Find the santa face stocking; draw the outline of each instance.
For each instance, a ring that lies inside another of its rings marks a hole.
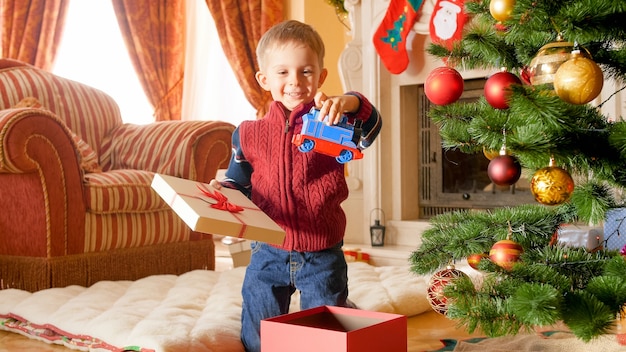
[[[404,71],[408,67],[409,60],[406,48],[406,39],[417,17],[417,13],[424,0],[391,0],[386,13],[380,25],[375,32],[373,40],[374,45],[385,67],[393,74],[398,74]]]
[[[430,23],[430,36],[433,43],[442,45],[451,50],[454,43],[461,39],[462,31],[465,21],[464,4],[464,0],[438,0],[433,11]]]

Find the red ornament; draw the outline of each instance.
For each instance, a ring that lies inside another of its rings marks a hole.
[[[427,298],[432,308],[437,312],[443,315],[447,314],[448,306],[447,298],[444,294],[445,287],[451,283],[455,279],[461,277],[467,277],[466,274],[459,270],[455,269],[454,265],[448,265],[446,268],[435,273],[433,275],[429,281],[427,292]]]
[[[505,239],[497,242],[493,245],[491,249],[489,254],[489,258],[497,265],[501,267],[506,270],[510,270],[514,263],[518,261],[523,251],[523,247],[519,244],[509,239]]]
[[[499,186],[509,186],[514,184],[520,179],[522,167],[518,160],[514,156],[508,155],[500,155],[489,162],[487,173],[493,183]]]
[[[521,70],[520,75],[520,79],[524,85],[532,85],[531,81],[531,77],[530,68],[527,66],[526,66]]]
[[[467,257],[468,264],[473,268],[473,269],[478,270],[478,265],[480,261],[488,257],[489,256],[485,253],[478,253],[476,254],[472,254]]]
[[[508,26],[500,22],[496,22],[498,23],[494,24],[494,28],[497,32],[501,32],[503,33],[507,31],[508,30]]]
[[[508,100],[511,94],[510,87],[513,84],[522,84],[521,80],[515,75],[509,72],[501,71],[490,76],[485,83],[484,88],[484,92],[486,100],[493,108],[500,109],[505,109],[509,108]]]
[[[463,92],[464,88],[464,81],[459,72],[452,68],[445,66],[434,69],[427,78],[424,85],[424,90],[427,97],[432,103],[439,105],[447,105],[457,101]]]

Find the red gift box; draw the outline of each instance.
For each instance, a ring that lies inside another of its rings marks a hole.
[[[156,174],[152,183],[152,187],[160,196],[192,230],[210,234],[215,234],[265,242],[279,245],[283,243],[286,232],[263,212],[249,199],[238,190],[223,188],[218,190],[207,184],[195,181],[160,174]]]
[[[261,322],[261,352],[290,352],[294,351],[303,352],[359,352],[370,351],[407,352],[407,316],[348,308],[325,306],[314,308],[263,320]]]
[[[347,249],[343,251],[347,262],[362,262],[369,263],[370,258],[369,254],[361,252],[359,249],[353,250],[349,250]]]

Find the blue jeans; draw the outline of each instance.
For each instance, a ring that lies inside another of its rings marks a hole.
[[[292,294],[298,289],[300,292],[300,306],[302,310],[325,305],[334,306],[348,306],[347,265],[340,243],[326,250],[315,252],[298,252],[281,250],[262,242],[251,242],[252,254],[250,263],[247,267],[242,289],[243,302],[241,339],[248,352],[260,352],[260,324],[261,320],[288,313]]]

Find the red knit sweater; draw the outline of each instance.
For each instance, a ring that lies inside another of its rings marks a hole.
[[[312,105],[301,106],[288,114],[281,104],[275,102],[271,105],[269,113],[261,120],[243,122],[240,127],[241,150],[253,169],[251,176],[251,200],[287,232],[282,249],[308,252],[326,249],[340,242],[344,235],[346,224],[345,215],[340,205],[348,196],[343,165],[338,163],[334,158],[317,153],[301,153],[291,141],[295,131],[300,131],[302,126],[301,116],[309,111]],[[286,132],[284,131],[288,120],[289,126]]]
[[[280,248],[302,252],[320,251],[334,246],[343,239],[346,226],[346,217],[340,205],[349,196],[344,173],[344,165],[337,162],[335,158],[318,153],[302,153],[292,142],[293,135],[300,132],[302,127],[302,116],[313,107],[313,103],[300,106],[290,112],[280,102],[272,102],[269,111],[262,120],[244,121],[233,133],[233,157],[227,171],[223,186],[237,188],[249,194],[252,201],[286,231],[286,239]],[[349,117],[363,120],[366,146],[376,137],[381,126],[380,116],[368,100],[358,93],[350,93],[358,96],[361,101],[359,111]]]

